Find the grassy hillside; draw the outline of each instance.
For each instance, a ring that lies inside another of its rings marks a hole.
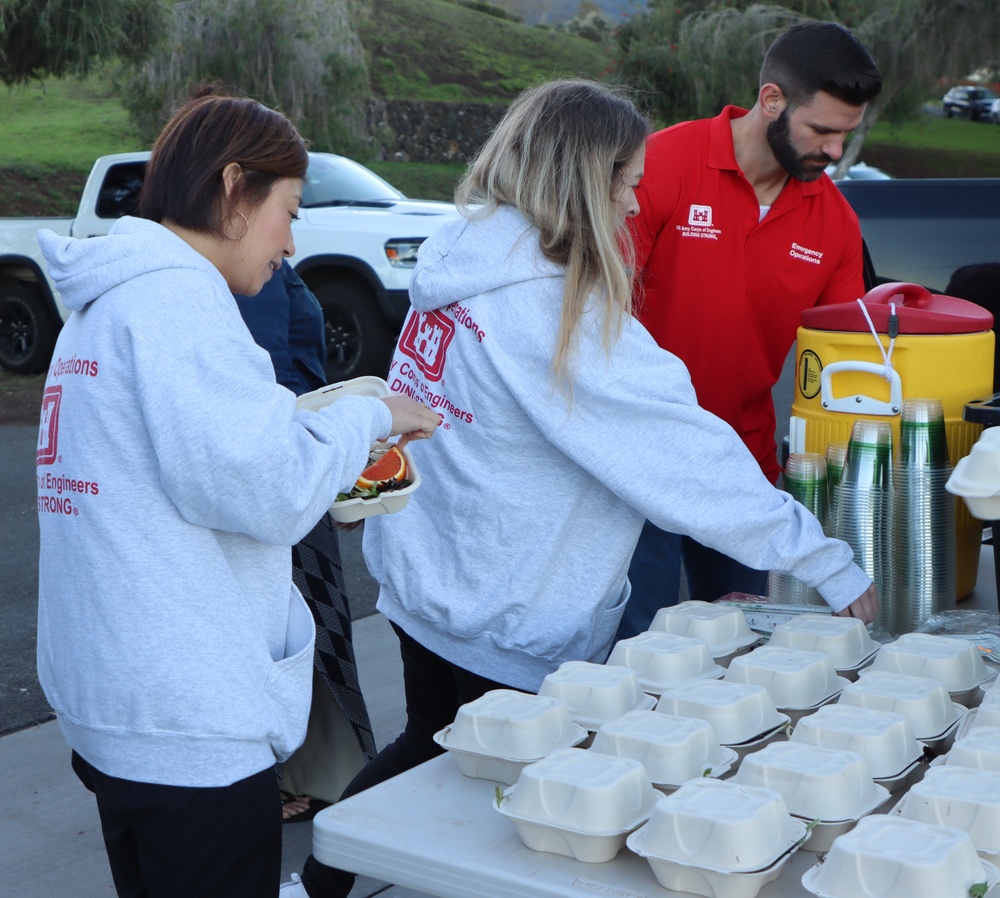
[[[370,56],[373,88],[380,97],[506,101],[528,85],[560,76],[599,75],[608,65],[608,56],[593,43],[548,30],[505,21],[444,0],[369,0],[368,13],[358,28]],[[0,216],[72,215],[91,163],[99,155],[142,148],[113,90],[111,76],[104,71],[84,80],[47,81],[5,91],[0,101]],[[898,177],[1000,177],[1000,127],[983,123],[926,116],[899,128],[877,123],[862,153],[862,159]],[[410,196],[449,200],[462,166],[371,162],[371,167]]]
[[[444,0],[372,0],[369,13],[358,25],[359,35],[368,53],[373,92],[382,97],[433,100],[471,100],[494,101],[511,99],[527,86],[561,76],[598,75],[606,69],[611,59],[610,53],[592,42],[544,29],[540,29],[496,18]]]

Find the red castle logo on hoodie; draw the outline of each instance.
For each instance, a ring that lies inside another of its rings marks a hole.
[[[39,433],[36,451],[36,466],[55,464],[58,454],[58,434],[59,412],[62,395],[62,386],[53,386],[45,389],[42,401]]]
[[[399,342],[400,351],[411,358],[428,381],[436,382],[442,379],[447,348],[455,334],[455,323],[441,312],[433,311],[426,313],[411,312]]]

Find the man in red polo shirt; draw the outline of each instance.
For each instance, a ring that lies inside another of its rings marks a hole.
[[[643,180],[636,192],[641,212],[633,220],[638,290],[637,315],[659,344],[686,362],[701,405],[729,423],[740,434],[772,484],[781,474],[774,437],[776,422],[771,394],[796,335],[801,311],[818,303],[850,302],[863,295],[862,244],[857,217],[823,169],[842,155],[844,138],[860,124],[867,104],[882,89],[880,71],[854,34],[835,23],[810,21],[792,26],[775,40],[764,58],[757,101],[750,111],[729,105],[715,118],[681,123],[651,135],[648,142]],[[621,639],[646,629],[657,609],[677,602],[682,558],[690,598],[712,600],[733,591],[764,595],[768,572],[752,570],[691,539],[659,530],[647,521],[628,572],[633,589],[618,635]]]

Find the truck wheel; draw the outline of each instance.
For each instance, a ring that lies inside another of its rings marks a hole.
[[[0,367],[19,373],[35,373],[45,370],[50,360],[58,332],[37,290],[21,281],[0,279]]]
[[[333,383],[365,375],[385,376],[397,334],[384,318],[372,290],[360,282],[351,280],[334,280],[311,287],[324,310],[327,354],[326,373],[329,382]]]

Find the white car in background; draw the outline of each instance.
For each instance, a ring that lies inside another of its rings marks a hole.
[[[859,162],[849,167],[847,172],[843,179],[852,180],[882,180],[891,179],[892,176],[874,166],[870,166],[863,162]],[[827,175],[834,178],[835,164],[830,164],[825,170]]]

